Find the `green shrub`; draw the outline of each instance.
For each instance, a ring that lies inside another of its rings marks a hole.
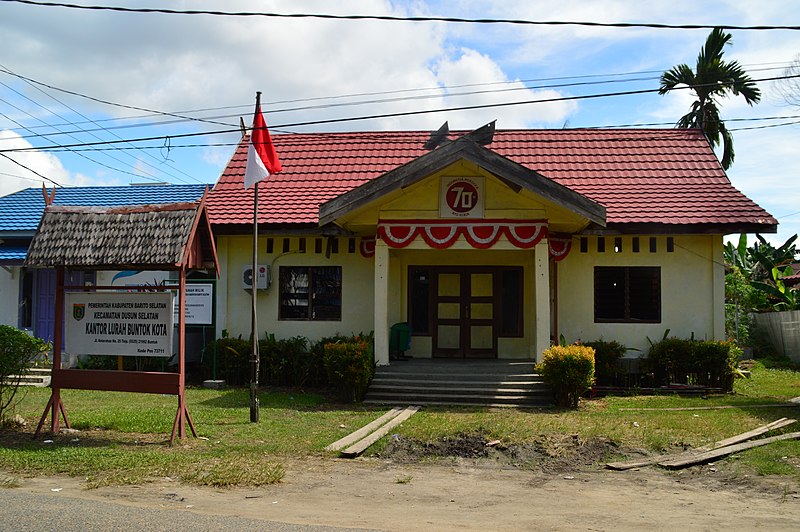
[[[556,403],[560,406],[577,408],[579,398],[592,387],[594,376],[594,348],[582,345],[568,345],[566,346],[553,346],[544,351],[541,363],[537,365],[537,370],[553,390]]]
[[[0,325],[0,425],[5,422],[7,413],[12,412],[16,403],[15,399],[20,383],[20,378],[34,362],[37,357],[45,353],[51,348],[50,344],[29,335],[25,332],[7,325]]]
[[[366,336],[357,335],[350,339],[323,344],[324,361],[329,383],[333,387],[340,399],[346,402],[356,402],[362,400],[374,374],[374,363],[372,335]]]
[[[626,346],[616,341],[604,341],[603,339],[584,343],[582,344],[594,349],[595,375],[596,384],[606,386],[610,386],[615,384],[618,371],[617,363],[623,357],[627,350]]]
[[[274,334],[268,334],[265,340],[259,341],[259,350],[261,358],[261,382],[279,386],[302,387],[307,385],[316,386],[322,384],[317,377],[320,372],[319,368],[315,367],[317,363],[308,346],[309,342],[307,338],[299,336],[280,340],[276,340]]]
[[[225,336],[209,344],[206,348],[203,360],[206,378],[212,378],[213,372],[214,357],[213,350],[216,349],[216,378],[222,380],[231,385],[247,385],[250,381],[250,362],[252,347],[252,343],[239,337],[235,338]]]
[[[653,374],[654,386],[661,386],[673,383],[715,387],[728,391],[732,390],[735,368],[741,351],[733,342],[713,341],[698,341],[691,339],[666,338],[658,342],[652,344],[646,360],[647,368]]]

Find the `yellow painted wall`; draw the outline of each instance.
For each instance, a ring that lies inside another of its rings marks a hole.
[[[314,237],[306,237],[306,253],[299,253],[299,237],[290,237],[290,253],[282,253],[283,237],[274,237],[274,253],[266,254],[266,236],[260,236],[258,263],[272,266],[272,284],[269,290],[259,290],[257,311],[259,323],[259,336],[263,338],[266,332],[274,333],[278,339],[301,335],[313,340],[338,333],[347,334],[372,331],[374,326],[373,305],[373,260],[361,256],[357,248],[354,253],[348,253],[348,238],[339,238],[339,252],[326,259],[323,246],[323,253],[314,253]],[[278,320],[279,296],[278,279],[280,266],[342,266],[342,316],[340,321],[300,321]],[[218,292],[218,335],[223,328],[228,330],[231,336],[249,337],[251,326],[251,293],[241,288],[241,278],[242,266],[252,264],[252,236],[219,236],[217,249],[222,272]]]
[[[670,329],[670,335],[687,338],[693,334],[697,339],[713,339],[720,334],[720,320],[724,319],[722,303],[724,295],[719,293],[724,273],[720,265],[722,261],[722,237],[718,235],[701,235],[674,236],[674,253],[666,252],[666,236],[657,236],[657,253],[650,253],[649,236],[640,236],[640,252],[632,253],[632,236],[622,236],[622,252],[614,252],[614,237],[605,237],[606,247],[604,254],[597,252],[597,237],[588,237],[588,253],[580,253],[579,238],[574,239],[571,254],[558,265],[558,315],[559,333],[564,335],[567,341],[604,339],[618,341],[630,348],[640,349],[640,352],[629,352],[627,356],[644,356],[649,346],[647,336],[654,340],[660,339],[666,329]],[[594,323],[594,266],[661,266],[661,322],[653,324],[629,323]]]

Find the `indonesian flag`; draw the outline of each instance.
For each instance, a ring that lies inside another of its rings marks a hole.
[[[254,121],[248,151],[246,170],[244,178],[244,186],[246,189],[270,175],[281,171],[282,167],[268,131],[263,115],[259,106],[255,113]]]

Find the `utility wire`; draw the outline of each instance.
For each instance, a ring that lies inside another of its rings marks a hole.
[[[85,10],[133,13],[153,13],[183,15],[203,15],[241,17],[257,17],[293,19],[367,20],[398,22],[434,22],[484,24],[503,24],[541,26],[577,26],[623,28],[686,29],[712,29],[716,27],[737,30],[800,30],[800,26],[784,25],[758,25],[750,26],[719,24],[710,25],[694,24],[628,23],[605,23],[582,21],[537,21],[521,19],[473,18],[435,16],[358,15],[341,15],[331,14],[254,12],[240,11],[236,12],[212,10],[182,10],[159,8],[136,8],[116,6],[92,5],[85,5],[57,2],[48,2],[28,0],[3,0],[1,1],[48,7],[58,7]]]
[[[40,173],[17,161],[4,153],[0,153],[0,156],[4,157],[13,163],[25,169],[47,181],[48,181],[59,187],[63,186],[54,180],[41,174]]]
[[[97,98],[73,91],[60,88],[16,74],[4,67],[0,67],[0,71],[30,82],[58,91],[87,99],[95,102],[127,109],[142,111],[158,115],[170,116],[183,119],[190,121],[204,122],[219,125],[229,126],[230,124],[206,120],[199,118],[161,111],[135,106],[117,103]],[[1,1],[9,1],[7,0],[0,0]]]
[[[148,178],[147,176],[143,176],[114,167],[96,160],[82,153],[72,150],[68,147],[64,150],[59,149],[58,151],[68,151],[73,152],[78,156],[98,165],[114,171],[132,175],[138,178]],[[32,147],[30,148],[23,148],[7,150],[0,150],[0,153],[7,151],[50,151],[46,148],[38,148]],[[26,111],[4,100],[0,99],[0,102],[5,103],[11,107],[29,116],[42,122],[42,120],[35,117]],[[30,131],[27,127],[1,112],[0,115],[24,129]],[[59,148],[63,147],[50,139],[46,139],[54,145],[53,148]],[[79,146],[84,143],[75,145]],[[77,137],[73,137],[77,141]],[[155,180],[155,178],[149,178]]]
[[[54,111],[44,106],[27,96],[9,87],[4,83],[0,82],[0,85],[3,85],[17,94],[21,97],[29,101],[48,112],[50,114],[54,115],[63,120],[65,120],[65,118]],[[141,168],[140,170],[144,179],[150,178],[154,180],[158,179],[155,175]],[[130,164],[117,157],[110,154],[104,154],[109,158],[123,165],[127,165]],[[76,140],[80,140],[72,133],[86,133],[85,131],[81,130],[75,132],[65,133],[70,137]],[[98,140],[102,140],[103,139],[94,133],[88,132],[91,136]],[[54,143],[50,138],[53,134],[43,135],[41,136]],[[137,159],[129,153],[123,153],[128,157],[133,158],[135,162]],[[176,179],[182,180],[180,177],[170,174],[166,174]],[[104,164],[90,158],[92,162],[103,165]],[[158,171],[158,170],[144,161],[141,161],[145,164]],[[65,107],[76,113],[78,112],[68,106]],[[150,154],[146,152],[149,157],[154,157]],[[121,137],[114,135],[119,139],[121,139]],[[26,114],[32,117],[33,116],[27,113]],[[57,130],[57,133],[62,133]],[[106,166],[110,168],[114,167]],[[64,104],[55,100],[59,103]]]
[[[91,121],[88,117],[37,86],[37,85],[27,82],[32,87],[61,105],[65,107],[82,118]],[[136,162],[140,161],[157,172],[162,172],[168,176],[183,182],[187,182],[186,180],[170,172],[165,172],[163,168],[156,167],[146,161],[138,159],[129,153],[124,153]],[[0,83],[16,93],[55,115],[63,120],[67,119],[50,110],[26,96],[9,87],[4,83]],[[87,133],[98,140],[102,139],[92,131],[89,131],[83,128],[76,132]],[[109,133],[118,139],[123,140],[120,136],[104,127],[99,129]],[[147,151],[142,151],[143,154],[159,163],[162,162]],[[197,179],[184,172],[176,168],[181,173],[191,179]],[[8,68],[1,64],[0,68],[10,72]],[[126,164],[123,160],[114,159],[123,164]],[[73,126],[76,124],[68,123]],[[168,163],[166,166],[171,167]]]
[[[288,112],[378,103],[397,102],[411,100],[442,98],[468,95],[547,88],[559,88],[584,85],[590,85],[659,79],[651,77],[629,78],[621,80],[612,80],[518,87],[502,89],[455,93],[441,93],[429,95],[419,95],[402,98],[375,100],[364,100],[344,103],[279,109],[273,107],[283,103],[306,102],[375,95],[382,95],[435,90],[449,90],[458,88],[488,86],[517,83],[529,83],[553,80],[579,79],[653,73],[662,71],[643,71],[638,72],[602,74],[510,81],[505,81],[412,89],[404,89],[366,93],[286,100],[271,102],[269,114],[273,115],[279,112]],[[112,126],[107,128],[91,129],[81,129],[87,132],[92,131],[169,125],[186,121],[200,121],[233,127],[234,124],[219,122],[211,119],[233,118],[240,116],[240,113],[207,117],[203,119],[192,117],[163,121],[128,125]],[[184,116],[189,113],[240,108],[250,108],[250,104],[238,106],[228,106],[170,113],[158,111],[135,117],[125,117],[117,119],[87,120],[86,122],[69,122],[62,124],[53,124],[52,127],[64,125],[73,125],[102,122],[156,116]],[[97,99],[87,95],[52,86],[16,73],[0,65],[0,72],[14,76],[30,84],[39,85],[55,90],[115,106],[127,108],[132,106]],[[786,63],[777,63],[785,66],[750,69],[750,71],[784,70]],[[34,138],[36,134],[23,136],[23,138]],[[28,126],[33,129],[46,126]],[[758,63],[761,65],[774,63]],[[61,133],[49,133],[52,135]]]
[[[460,111],[503,107],[563,101],[593,99],[609,97],[657,93],[661,89],[640,89],[642,90],[625,91],[543,99],[483,104],[437,109],[431,109],[339,118],[272,125],[271,128],[275,129],[357,121],[374,119]],[[65,148],[84,147],[117,144],[124,142],[144,142],[158,140],[170,142],[174,139],[201,136],[215,135],[235,132],[239,132],[240,128],[207,132],[197,132],[163,136],[155,136],[130,139],[59,145],[54,148]],[[724,84],[712,83],[681,87],[677,87],[672,90],[693,90],[700,87],[709,86],[717,87]],[[780,79],[800,78],[800,74],[767,78],[751,80],[755,82],[772,81]],[[41,148],[31,147],[29,148],[0,149],[0,153],[5,152],[16,152],[37,150]]]

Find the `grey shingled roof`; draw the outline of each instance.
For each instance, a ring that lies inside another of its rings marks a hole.
[[[181,263],[197,212],[197,204],[192,203],[117,207],[112,208],[49,206],[45,209],[36,234],[29,248],[25,264],[29,267],[51,267],[62,265],[70,267],[95,268],[111,266],[149,268],[160,266],[174,267]]]

